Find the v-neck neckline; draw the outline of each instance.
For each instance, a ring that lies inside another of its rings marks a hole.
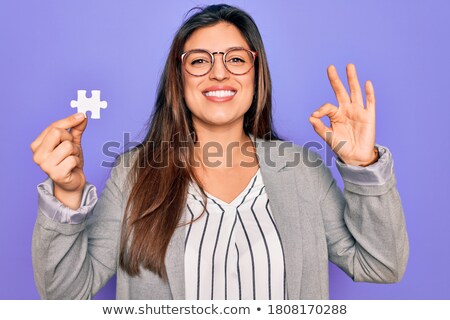
[[[260,174],[260,167],[256,172],[249,181],[244,189],[230,202],[229,203],[211,194],[205,190],[204,191],[207,197],[215,202],[220,205],[229,206],[231,206],[237,208],[241,204],[244,197],[249,193],[251,188],[253,187],[258,175]],[[190,182],[194,185],[195,185],[195,189],[197,194],[200,194],[198,187],[194,180]]]

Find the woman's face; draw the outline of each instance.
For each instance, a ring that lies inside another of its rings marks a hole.
[[[236,75],[232,74],[224,67],[222,54],[216,54],[214,66],[210,72],[203,76],[198,77],[190,75],[183,67],[184,91],[184,96],[188,107],[192,113],[193,121],[195,127],[228,126],[234,124],[242,124],[245,112],[249,109],[253,99],[254,91],[255,72],[253,67],[248,73],[241,75]],[[201,28],[194,31],[184,46],[184,52],[194,49],[205,49],[211,52],[226,52],[229,48],[236,47],[242,47],[249,50],[250,49],[246,41],[237,28],[231,24],[222,22],[215,25]],[[235,95],[224,97],[217,97],[221,93],[214,93],[221,90],[230,91]]]

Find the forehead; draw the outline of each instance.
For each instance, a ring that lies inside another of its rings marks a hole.
[[[249,50],[249,47],[245,39],[242,35],[238,28],[231,24],[223,22],[221,22],[212,26],[203,27],[195,30],[185,43],[184,51],[195,49],[206,49],[210,51],[224,51],[232,47],[243,47]]]

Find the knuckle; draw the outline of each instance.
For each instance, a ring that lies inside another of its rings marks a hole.
[[[79,160],[77,156],[71,155],[72,156],[68,156],[65,161],[67,166],[70,171],[77,166],[78,166]]]
[[[59,138],[61,135],[60,129],[55,127],[51,127],[48,133],[49,136],[50,134],[50,136],[55,138]]]
[[[40,167],[44,172],[49,173],[51,171],[49,167],[46,162],[44,162],[40,164]]]
[[[66,172],[62,170],[57,170],[53,172],[52,171],[51,175],[49,174],[52,180],[59,182],[63,182],[64,181],[66,176]]]
[[[40,159],[41,161],[40,155],[38,153],[34,153],[32,158],[33,160],[36,164],[40,164]]]
[[[68,148],[68,152],[69,150],[70,154],[75,154],[73,153],[77,151],[76,150],[75,146],[71,143],[69,143]]]
[[[37,165],[41,166],[46,160],[48,156],[48,154],[43,153],[39,148],[33,155],[33,160]]]
[[[71,169],[72,168],[73,168],[78,165],[78,162],[77,157],[73,156],[69,156],[67,159],[68,163]]]
[[[62,149],[63,149],[65,153],[70,154],[74,151],[74,147],[72,143],[70,141],[66,140],[65,140],[60,144]]]
[[[32,152],[35,152],[36,148],[36,144],[37,144],[35,140],[30,144],[30,148]]]
[[[57,127],[53,126],[52,125],[49,129],[49,133],[55,134],[59,132],[59,129]]]
[[[332,103],[328,102],[326,103],[321,107],[321,111],[323,111],[327,112],[335,108],[335,107]]]

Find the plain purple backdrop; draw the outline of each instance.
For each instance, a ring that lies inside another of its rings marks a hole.
[[[390,148],[394,156],[398,188],[403,202],[411,248],[408,267],[402,282],[391,285],[356,283],[330,263],[330,294],[332,299],[450,299],[450,248],[449,172],[450,64],[450,1],[359,1],[229,1],[250,13],[258,25],[265,43],[273,82],[275,126],[283,137],[299,144],[320,140],[307,120],[314,109],[329,101],[335,103],[335,98],[326,76],[326,66],[335,64],[341,76],[345,76],[345,65],[350,62],[356,65],[360,81],[373,80],[377,100],[377,142]],[[108,105],[100,120],[91,120],[84,135],[85,171],[88,178],[101,191],[110,172],[100,164],[111,159],[102,153],[102,146],[110,140],[122,143],[125,132],[137,140],[153,106],[157,84],[172,38],[188,10],[194,6],[214,3],[209,1],[113,1],[109,0],[45,1],[0,0],[0,40],[1,156],[0,299],[39,299],[34,283],[31,259],[31,238],[37,210],[36,185],[47,177],[33,162],[29,145],[42,130],[52,122],[75,112],[70,106],[78,89],[100,89]],[[113,278],[95,298],[115,299],[115,282]],[[342,185],[333,163],[332,171]]]

